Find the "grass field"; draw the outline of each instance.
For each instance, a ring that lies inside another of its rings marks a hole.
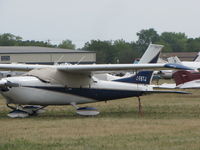
[[[186,95],[164,94],[151,95],[142,97],[143,110],[144,112],[143,116],[139,116],[137,112],[137,98],[122,99],[116,101],[102,102],[88,105],[96,107],[102,112],[99,116],[93,117],[83,117],[76,115],[74,109],[70,106],[59,106],[46,108],[46,112],[38,116],[22,119],[12,119],[7,117],[6,115],[10,110],[5,106],[3,98],[0,98],[0,150],[37,150],[108,150],[134,150],[200,150],[200,90],[192,90],[193,94]]]

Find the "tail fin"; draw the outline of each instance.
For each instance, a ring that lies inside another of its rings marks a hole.
[[[134,75],[133,75],[129,77],[116,80],[114,81],[123,82],[129,83],[146,84],[150,84],[153,76],[153,71],[139,71],[139,72]],[[139,62],[139,64],[148,63],[157,63],[158,59],[160,55],[160,52],[163,47],[162,45],[150,44],[149,46],[143,55]]]
[[[182,64],[181,60],[176,56],[172,57],[170,57],[167,59],[169,63],[180,64]]]
[[[200,62],[200,52],[199,52],[196,57],[195,57],[193,61],[196,62]]]
[[[148,63],[157,63],[160,53],[163,47],[163,45],[151,44],[149,46],[141,58],[139,62],[139,64]]]
[[[198,72],[184,71],[178,71],[174,73],[172,77],[174,80],[177,86],[178,85],[183,84],[187,82],[195,80],[200,79],[200,73]]]

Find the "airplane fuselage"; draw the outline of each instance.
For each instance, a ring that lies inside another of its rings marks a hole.
[[[58,84],[54,84],[42,81],[36,77],[30,76],[20,76],[18,77],[14,77],[5,78],[3,79],[15,84],[16,86],[8,87],[2,90],[1,94],[5,97],[8,104],[32,105],[67,105],[73,103],[79,104],[92,102],[112,100],[122,98],[132,97],[137,96],[141,96],[144,91],[152,90],[151,86],[139,84],[124,83],[109,81],[95,80],[91,80],[87,85],[75,86],[68,87],[67,85]]]

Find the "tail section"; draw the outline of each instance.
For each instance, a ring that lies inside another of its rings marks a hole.
[[[169,63],[180,64],[182,64],[181,60],[176,56],[174,57],[170,57],[167,59]]]
[[[129,83],[146,84],[150,84],[153,76],[153,71],[140,71],[134,75],[131,76],[126,78],[122,78],[114,81],[123,82]],[[157,63],[158,59],[160,55],[161,50],[163,47],[162,45],[150,44],[149,46],[143,55],[139,62],[139,64],[148,63]]]
[[[160,53],[163,47],[163,45],[151,44],[149,46],[141,58],[139,62],[139,64],[148,63],[157,63]]]
[[[184,71],[178,71],[174,73],[173,76],[172,76],[177,86],[181,84],[183,84],[187,82],[195,80],[200,79],[200,73],[198,72]]]
[[[136,74],[129,77],[116,80],[114,81],[123,82],[130,83],[145,84],[149,84],[151,83],[153,71],[141,71],[137,73]]]

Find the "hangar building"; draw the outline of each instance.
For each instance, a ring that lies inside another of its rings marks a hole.
[[[0,63],[18,63],[37,64],[45,64],[64,63],[70,63],[74,64],[78,62],[80,62],[80,64],[88,64],[95,63],[96,61],[96,54],[97,53],[88,51],[80,50],[72,50],[68,49],[52,48],[42,47],[22,46],[0,46]]]

